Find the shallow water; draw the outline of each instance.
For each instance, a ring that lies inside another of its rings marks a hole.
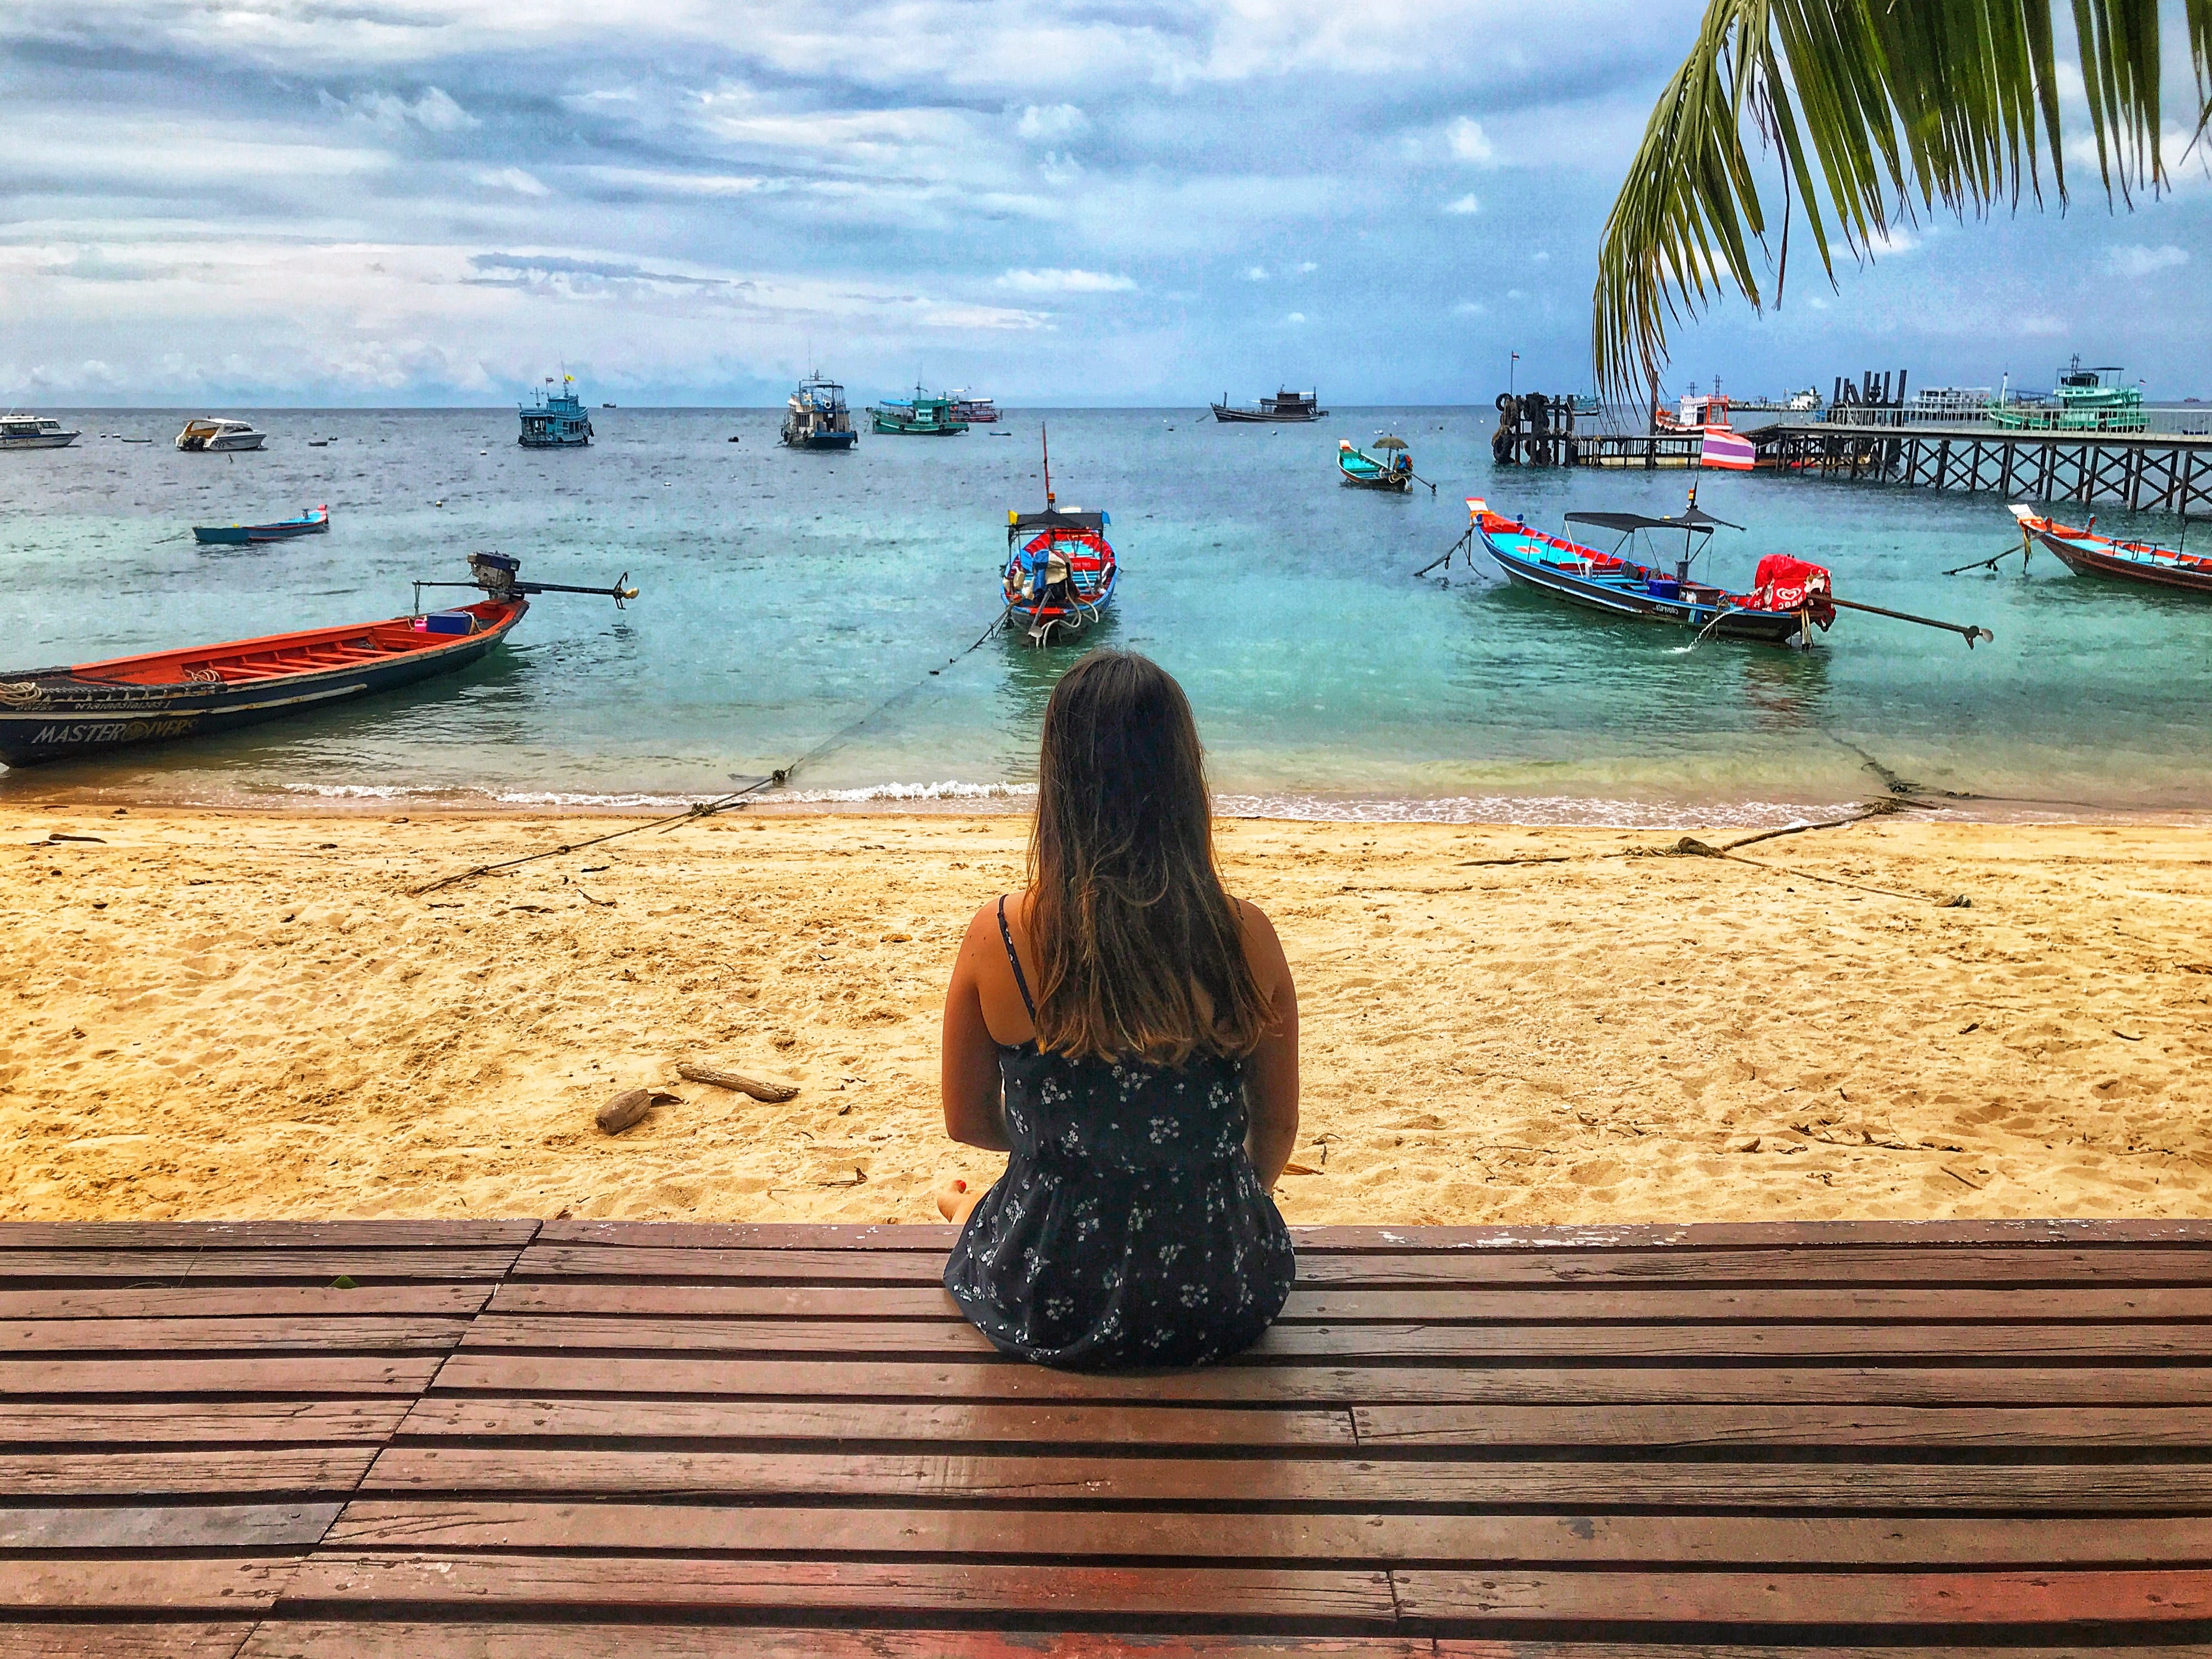
[[[605,585],[626,571],[642,595],[620,613],[603,599],[543,597],[505,647],[464,675],[224,738],[0,775],[0,799],[62,789],[216,802],[404,798],[605,804],[702,798],[808,754],[789,791],[802,799],[926,801],[1020,792],[1032,775],[1038,720],[1055,677],[1076,654],[1001,637],[966,650],[994,618],[1006,508],[1041,506],[1036,411],[950,441],[866,437],[846,457],[790,453],[775,444],[775,410],[595,410],[599,442],[580,453],[520,451],[512,411],[265,411],[268,450],[228,458],[175,452],[176,412],[84,411],[76,449],[0,455],[0,672],[405,612],[413,577],[458,579],[471,548],[520,554],[526,579]],[[1741,588],[1761,553],[1786,550],[1831,567],[1842,595],[1991,628],[1994,645],[1851,613],[1805,653],[1572,612],[1456,562],[1446,580],[1411,576],[1462,535],[1468,494],[1552,527],[1572,507],[1680,508],[1686,475],[1492,470],[1488,409],[1348,410],[1308,428],[1223,427],[1194,410],[1048,411],[1060,501],[1108,509],[1123,572],[1116,613],[1093,637],[1158,657],[1189,689],[1228,805],[1280,812],[1552,821],[1769,820],[1910,785],[1986,815],[2211,807],[2212,605],[2072,575],[2040,554],[2026,576],[1939,573],[2016,543],[2002,499],[1769,476],[1705,475],[1699,504],[1749,529],[1718,536],[1705,573]],[[1334,445],[1399,429],[1438,494],[1389,499],[1335,483]],[[268,549],[199,549],[188,526],[281,517],[327,501],[331,533]],[[2172,542],[2172,518],[2100,512],[2100,526]]]

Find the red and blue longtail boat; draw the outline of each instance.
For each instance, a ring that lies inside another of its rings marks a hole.
[[[2094,534],[2091,529],[2076,529],[2039,515],[2026,506],[2013,503],[2008,508],[2021,527],[2023,556],[2039,543],[2075,572],[2112,577],[2154,586],[2212,596],[2212,558],[2176,549],[2119,540]]]
[[[1119,564],[1104,532],[1111,520],[1108,513],[1059,508],[1051,485],[1048,442],[1044,450],[1045,509],[1040,513],[1008,512],[1008,557],[1001,578],[1007,620],[1022,623],[1030,644],[1042,646],[1052,643],[1056,634],[1073,639],[1098,620],[1117,586]]]
[[[420,583],[416,586],[471,586],[488,594],[483,601],[432,614],[417,613],[380,622],[326,628],[0,676],[0,763],[19,768],[135,744],[197,737],[312,710],[461,669],[496,647],[528,611],[528,596],[551,592],[600,594],[622,601],[637,593],[623,581],[605,589],[520,581],[518,560],[495,552],[469,555],[472,580],[465,583]]]

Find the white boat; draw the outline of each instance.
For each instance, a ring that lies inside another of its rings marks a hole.
[[[33,449],[53,449],[70,447],[82,434],[79,430],[64,428],[57,419],[11,413],[0,417],[0,450]]]
[[[232,452],[262,449],[267,435],[245,422],[222,418],[195,417],[188,421],[174,441],[179,451],[210,452]]]

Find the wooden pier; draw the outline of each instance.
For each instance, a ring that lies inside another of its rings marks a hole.
[[[1801,474],[1892,483],[1911,487],[1991,492],[2013,499],[2042,502],[2064,501],[2197,514],[2212,507],[2212,434],[2007,430],[1981,426],[1900,426],[1832,422],[1784,422],[1754,435],[1761,460]]]
[[[1132,1652],[1159,1659],[1680,1659],[1718,1652],[1774,1659],[1990,1651],[2206,1653],[2212,1618],[2212,1223],[1803,1224],[1666,1227],[1306,1230],[1286,1316],[1250,1357],[1201,1373],[1072,1376],[1004,1360],[957,1317],[938,1283],[949,1229],[456,1222],[39,1226],[0,1230],[0,1655],[31,1659],[1055,1659]]]

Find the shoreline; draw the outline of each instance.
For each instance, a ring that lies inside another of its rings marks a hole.
[[[617,815],[0,806],[0,993],[15,1037],[0,1059],[0,1219],[520,1215],[747,1220],[925,1221],[940,1176],[992,1179],[997,1161],[945,1140],[936,1097],[937,1027],[951,957],[973,910],[1019,882],[1028,825],[1018,813],[763,813],[685,823],[426,893],[436,878],[602,832]],[[1896,814],[1752,846],[1734,860],[1661,856],[1674,837],[1638,830],[1224,820],[1219,842],[1228,884],[1275,919],[1300,987],[1306,1085],[1297,1162],[1278,1196],[1292,1223],[1512,1224],[1835,1218],[2212,1216],[2212,837],[2197,825],[1968,823]],[[685,1059],[788,1079],[801,1094],[776,1106],[678,1079]],[[596,1109],[629,1087],[667,1087],[678,1097],[616,1139],[593,1127]]]

